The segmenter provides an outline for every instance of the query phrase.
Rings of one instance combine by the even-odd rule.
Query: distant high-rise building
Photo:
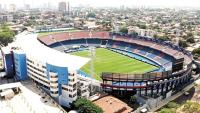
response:
[[[30,10],[30,5],[29,4],[25,4],[24,8],[27,10]]]
[[[2,9],[2,5],[0,3],[0,12]]]
[[[120,7],[121,10],[124,10],[125,8],[124,4],[123,6],[122,4]]]
[[[70,12],[70,5],[68,1],[67,6],[67,11],[69,15]]]
[[[50,2],[48,2],[47,7],[49,9],[53,8],[52,7]]]
[[[16,5],[14,4],[10,4],[9,11],[14,12],[16,11]]]
[[[7,10],[7,6],[8,5],[4,4],[3,9],[6,10]]]
[[[59,6],[58,7],[59,11],[66,12],[66,2],[59,2]]]

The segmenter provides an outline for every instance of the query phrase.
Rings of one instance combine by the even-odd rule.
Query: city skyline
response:
[[[50,0],[41,1],[37,0],[7,0],[5,4],[5,0],[0,0],[0,4],[3,6],[11,4],[16,4],[17,7],[22,7],[26,4],[30,4],[32,8],[33,7],[43,7],[44,5],[48,5],[48,4],[52,6],[53,7],[58,7],[58,2],[64,1],[66,2],[70,2],[70,5],[73,6],[78,6],[82,5],[84,6],[88,5],[92,7],[119,7],[123,5],[123,6],[132,7],[136,6],[137,7],[145,6],[146,7],[200,7],[200,2],[197,1],[199,0],[162,0],[162,2],[159,0],[100,0],[102,1],[86,0]]]

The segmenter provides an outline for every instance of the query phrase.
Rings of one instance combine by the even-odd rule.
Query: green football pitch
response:
[[[70,29],[68,30],[62,31],[58,31],[48,32],[44,32],[38,33],[38,35],[39,37],[48,35],[53,34],[65,32],[75,32],[80,31],[82,30],[74,29]]]
[[[96,49],[95,50],[95,56],[93,60],[93,62],[94,76],[96,80],[101,80],[101,76],[100,78],[102,72],[106,72],[123,73],[142,73],[150,71],[155,69],[158,68],[154,66],[140,61],[126,56],[120,54],[107,49],[102,48],[98,48]],[[89,50],[84,50],[86,51],[82,51],[71,53],[74,55],[85,57],[90,57]],[[91,63],[89,62],[81,68],[81,70],[90,75],[91,71],[90,72]]]

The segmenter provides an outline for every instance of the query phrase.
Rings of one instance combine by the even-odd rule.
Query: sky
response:
[[[23,6],[23,4],[29,4],[33,7],[42,6],[45,4],[50,3],[52,7],[53,6],[58,6],[58,2],[60,1],[64,1],[69,2],[71,6],[79,6],[80,4],[83,5],[88,5],[94,7],[108,7],[106,6],[114,7],[118,7],[123,5],[126,6],[131,7],[136,6],[141,7],[139,6],[154,7],[200,7],[200,0],[0,0],[0,4],[4,5],[5,4],[15,4],[19,7]]]

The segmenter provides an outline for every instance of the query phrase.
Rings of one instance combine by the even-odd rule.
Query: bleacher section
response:
[[[134,37],[130,35],[125,34],[115,33],[111,32],[113,33],[110,33],[112,39],[120,41],[125,41],[141,45],[147,47],[151,47],[153,49],[158,50],[164,53],[170,55],[168,56],[172,56],[176,59],[178,59],[182,57],[185,57],[185,64],[186,62],[187,64],[192,62],[192,57],[191,53],[186,51],[182,48],[178,46],[171,44],[173,43],[163,41],[158,39],[146,37],[142,37],[140,36]],[[181,52],[185,54],[179,55],[174,55],[178,52]],[[186,58],[186,56],[187,56],[189,57]]]
[[[44,36],[38,38],[41,42],[50,47],[63,51],[67,48],[69,48],[73,46],[71,45],[82,46],[89,46],[87,45],[94,46],[101,46],[102,40],[103,40],[108,43],[104,44],[107,48],[110,48],[126,51],[128,55],[130,53],[128,52],[136,54],[143,57],[155,62],[159,65],[166,69],[171,69],[173,60],[184,58],[184,64],[188,64],[192,62],[192,54],[179,47],[174,45],[169,42],[165,42],[158,39],[151,38],[138,36],[133,36],[135,37],[125,34],[114,33],[102,32],[95,32],[83,31],[81,32],[75,32],[67,33],[67,32]]]
[[[154,50],[150,48],[132,44],[130,46],[128,43],[111,40],[108,40],[107,47],[108,48],[112,48],[113,51],[115,49],[116,52],[124,54],[142,61],[154,65],[158,65],[167,69],[171,69],[172,65],[165,65],[164,67],[164,64],[166,64],[173,61],[171,60],[174,60],[167,55],[163,53],[156,50]],[[58,43],[52,45],[50,46],[54,48],[57,50],[61,51],[65,51],[67,47],[68,48],[72,48],[74,46],[78,46],[81,48],[80,46],[82,45],[87,46],[94,46],[99,47],[101,43],[101,40],[99,39],[73,39],[75,40],[70,40]],[[78,49],[76,49],[76,51],[81,51]],[[152,62],[156,62],[157,63],[152,63]],[[127,46],[128,44],[128,48]],[[71,52],[73,52],[72,50]]]
[[[87,39],[87,44],[89,44],[91,46],[99,46],[101,44],[101,40],[99,39],[89,39],[88,41]]]
[[[126,55],[133,58],[147,63],[155,66],[157,66],[159,65],[154,62],[146,58],[139,55],[135,54],[131,52],[121,50],[117,49],[110,48],[112,49],[109,49],[118,53],[120,53],[124,55]]]
[[[108,48],[112,48],[112,50],[117,49],[116,52],[122,53],[137,59],[148,63],[151,64],[152,64],[152,60],[153,61],[157,63],[157,65],[162,66],[165,68],[167,69],[171,69],[172,65],[167,65],[163,66],[163,65],[168,63],[170,64],[172,64],[168,62],[172,62],[173,59],[168,56],[165,54],[158,51],[154,50],[150,48],[144,47],[137,45],[133,45],[133,43],[130,47],[129,46],[127,50],[124,45],[126,44],[123,42],[116,42],[112,41],[112,43],[109,42]],[[126,51],[137,54],[138,55],[143,57],[141,59],[141,57],[139,58],[132,55],[129,54],[131,53],[125,53],[127,52]],[[151,60],[150,61],[148,60],[143,60],[147,58]],[[125,52],[119,51],[121,50],[125,51]]]

